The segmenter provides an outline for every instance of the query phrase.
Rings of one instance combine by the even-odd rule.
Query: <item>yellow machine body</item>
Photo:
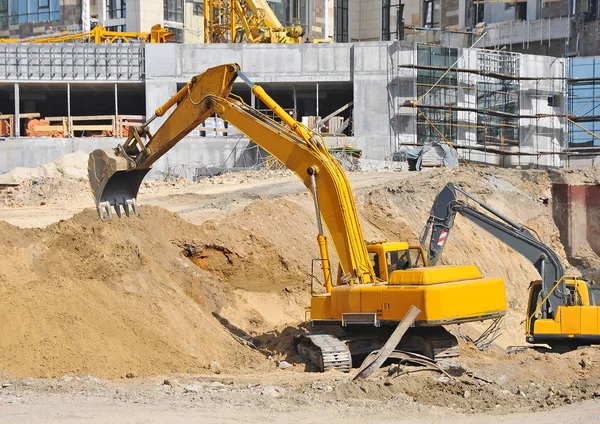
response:
[[[478,268],[474,265],[458,266],[414,267],[413,258],[424,256],[420,246],[415,247],[403,242],[380,242],[367,245],[373,266],[382,282],[367,284],[343,284],[338,278],[338,284],[332,288],[330,293],[312,296],[309,319],[314,323],[338,323],[357,322],[362,315],[364,322],[373,322],[378,325],[382,322],[399,322],[413,305],[422,310],[416,320],[416,325],[429,326],[452,324],[496,318],[505,315],[506,299],[504,283],[501,278],[483,278]]]

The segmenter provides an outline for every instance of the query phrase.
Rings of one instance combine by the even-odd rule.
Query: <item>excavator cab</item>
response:
[[[407,270],[413,268],[427,266],[426,256],[422,246],[412,246],[405,242],[387,241],[380,241],[367,244],[367,249],[376,275],[383,281],[389,281],[392,272],[400,270]]]

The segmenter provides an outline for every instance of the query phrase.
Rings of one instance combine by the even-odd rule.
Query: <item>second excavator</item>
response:
[[[537,344],[547,344],[557,352],[600,343],[600,288],[577,276],[567,275],[558,254],[534,235],[535,232],[505,216],[459,187],[449,183],[436,197],[429,218],[422,235],[421,243],[424,247],[431,232],[428,248],[428,259],[431,264],[437,263],[449,238],[449,234],[457,214],[464,217],[522,255],[533,264],[542,279],[530,283],[526,322],[526,342]],[[465,200],[458,198],[459,193],[463,195]]]
[[[295,173],[313,196],[317,222],[317,239],[323,276],[321,293],[313,293],[309,311],[311,324],[320,330],[297,339],[298,350],[323,370],[335,368],[347,371],[352,367],[353,357],[358,358],[381,346],[413,305],[421,310],[413,326],[402,340],[401,347],[435,358],[457,355],[457,340],[442,325],[499,318],[505,314],[506,306],[504,282],[499,278],[484,278],[476,266],[428,266],[422,247],[397,241],[365,242],[350,184],[342,167],[328,150],[321,136],[293,119],[259,86],[251,82],[241,71],[237,64],[226,64],[209,69],[194,78],[167,102],[142,126],[134,129],[123,145],[111,150],[97,150],[91,153],[89,161],[89,180],[101,218],[112,216],[112,207],[118,215],[138,214],[137,195],[141,182],[153,164],[187,134],[210,116],[216,115],[231,124]],[[282,122],[277,122],[249,106],[231,93],[233,82],[237,77],[241,78],[263,104],[268,106]],[[149,130],[149,123],[174,106],[173,111],[153,135]],[[325,227],[339,258],[337,277],[333,271]]]

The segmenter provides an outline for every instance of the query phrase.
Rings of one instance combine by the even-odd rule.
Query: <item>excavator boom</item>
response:
[[[142,180],[155,162],[187,134],[210,116],[215,114],[230,123],[294,172],[311,192],[316,194],[319,213],[326,225],[339,257],[343,272],[358,282],[366,283],[375,281],[376,277],[367,251],[350,185],[343,170],[338,162],[328,151],[321,137],[293,119],[265,93],[261,87],[254,84],[241,73],[236,63],[212,68],[197,76],[166,103],[140,128],[136,128],[123,145],[114,150],[97,150],[91,153],[88,166],[90,183],[101,218],[113,207],[120,217],[122,207],[128,216],[131,207],[137,213],[137,194]],[[239,75],[251,88],[253,93],[281,119],[285,125],[280,124],[235,98],[229,96],[233,83]],[[148,133],[147,127],[157,116],[161,116],[177,102],[177,106],[153,136]]]

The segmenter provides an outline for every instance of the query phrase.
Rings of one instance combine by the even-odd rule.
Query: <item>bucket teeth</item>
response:
[[[101,220],[103,221],[105,216],[104,213],[105,211],[109,221],[110,220],[112,219],[112,212],[110,203],[108,201],[104,201],[99,203],[97,209]]]
[[[109,220],[112,220],[113,215],[112,208],[120,219],[122,216],[121,206],[125,214],[129,218],[132,210],[135,216],[139,216],[139,211],[136,199],[126,199],[124,198],[120,201],[115,198],[112,202],[108,201],[104,201],[99,203],[97,209],[99,216],[102,221],[106,218]]]

